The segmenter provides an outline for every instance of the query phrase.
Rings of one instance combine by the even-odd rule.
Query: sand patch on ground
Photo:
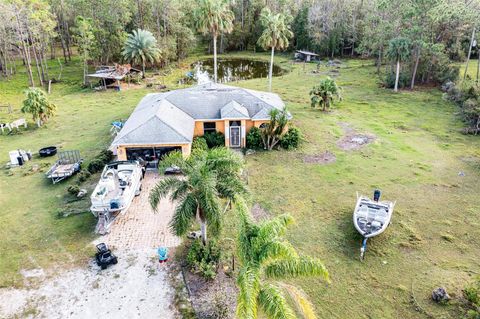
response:
[[[173,306],[173,300],[174,292],[170,285],[168,275],[168,265],[160,265],[156,260],[154,250],[135,251],[115,251],[119,259],[118,264],[102,271],[93,261],[86,268],[78,268],[68,271],[53,278],[45,280],[38,288],[28,289],[0,289],[0,318],[6,318],[18,317],[23,318],[144,318],[176,318],[176,312]]]
[[[304,163],[311,164],[321,164],[323,165],[333,163],[336,161],[336,156],[331,152],[327,150],[323,153],[319,154],[307,155],[303,158]]]
[[[347,123],[338,123],[345,131],[345,135],[341,139],[337,141],[337,145],[340,149],[348,151],[357,150],[375,141],[376,137],[375,135],[367,133],[359,133],[354,129]]]

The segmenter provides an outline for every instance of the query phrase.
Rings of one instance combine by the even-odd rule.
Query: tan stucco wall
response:
[[[216,121],[195,121],[194,133],[194,137],[199,136],[203,136],[204,134],[203,123],[206,122],[215,122],[216,126],[216,131],[225,134],[225,127],[224,122],[223,120],[220,120]]]
[[[138,148],[161,147],[170,147],[179,146],[182,148],[182,152],[184,156],[190,155],[191,151],[191,144],[190,143],[186,144],[149,144],[126,146],[121,146],[117,147],[117,154],[118,160],[127,160],[126,148],[133,147]],[[241,147],[246,147],[246,135],[253,126],[258,127],[262,124],[269,121],[263,120],[259,121],[245,120],[241,120],[242,129],[241,138]],[[219,120],[217,121],[206,121],[209,122],[216,122],[216,131],[223,133],[225,136],[225,146],[229,148],[229,132],[225,132],[229,129],[229,120]],[[203,136],[203,125],[204,121],[195,121],[194,136]]]

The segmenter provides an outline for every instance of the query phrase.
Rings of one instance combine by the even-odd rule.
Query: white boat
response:
[[[91,204],[90,211],[99,219],[97,224],[96,231],[101,234],[105,234],[113,221],[118,214],[123,213],[128,209],[134,197],[140,194],[144,168],[136,161],[117,161],[106,165],[103,171],[99,182],[91,195]]]
[[[362,244],[360,258],[363,260],[365,254],[368,237],[369,238],[376,236],[384,232],[389,225],[391,220],[395,203],[388,201],[380,201],[380,196],[381,194],[379,190],[375,190],[373,200],[366,196],[357,196],[357,201],[353,216],[354,225],[357,230],[364,238]]]

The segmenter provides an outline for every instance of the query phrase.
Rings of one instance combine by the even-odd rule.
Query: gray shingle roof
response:
[[[233,100],[232,101],[228,103],[220,110],[222,120],[223,119],[249,119],[250,117],[246,108],[237,102]]]
[[[157,94],[147,94],[142,100],[126,122],[125,125],[116,137],[112,145],[155,144],[188,143],[193,140],[194,121],[191,117],[164,99],[158,99]]]
[[[162,93],[147,94],[140,102],[114,140],[111,146],[125,145],[190,143],[193,138],[195,120],[236,119],[242,119],[269,120],[269,111],[275,108],[283,110],[285,106],[283,102],[277,94],[246,89],[218,84],[208,83],[189,88]]]
[[[263,108],[270,108],[274,107],[282,110],[285,106],[283,102],[277,94],[257,91],[219,84],[208,83],[185,89],[175,90],[164,94],[163,97],[176,106],[195,119],[221,119],[221,109],[227,104],[233,100],[245,107],[248,113],[248,117],[251,118]]]

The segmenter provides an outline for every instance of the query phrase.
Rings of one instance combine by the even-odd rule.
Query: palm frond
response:
[[[130,61],[137,63],[144,63],[148,61],[152,63],[156,61],[160,56],[161,52],[157,46],[157,42],[155,38],[152,33],[146,30],[137,29],[139,30],[133,30],[132,34],[129,34],[125,42],[122,54],[125,60]]]
[[[278,241],[273,241],[266,244],[262,245],[261,249],[258,254],[258,262],[263,264],[263,263],[267,264],[280,259],[294,259],[298,258],[298,255],[293,247],[289,242],[285,241],[282,242]]]
[[[293,311],[288,304],[285,298],[279,289],[271,284],[268,284],[263,287],[260,290],[258,297],[259,306],[261,307],[269,319],[295,319],[296,317]]]
[[[177,236],[181,236],[185,234],[189,229],[196,217],[197,205],[198,205],[195,199],[191,194],[187,194],[180,203],[176,206],[174,214],[169,224],[170,227]]]
[[[270,220],[263,222],[260,226],[261,230],[260,231],[259,236],[264,237],[274,238],[280,236],[284,234],[288,226],[294,223],[294,219],[291,215],[287,214],[282,214]]]
[[[299,257],[301,258],[288,259],[275,261],[269,264],[264,268],[264,272],[267,278],[276,279],[284,279],[300,277],[310,277],[319,276],[328,282],[329,282],[329,274],[326,268],[320,260],[308,257]]]
[[[176,178],[168,177],[170,178],[161,179],[151,191],[149,195],[149,201],[152,208],[156,212],[159,203],[162,198],[166,198],[171,191],[181,186],[182,181]]]
[[[243,197],[247,196],[249,192],[242,180],[241,181],[239,177],[226,174],[222,174],[221,176],[218,176],[217,186],[216,186],[218,194],[221,196],[219,197],[230,199],[233,203],[237,197],[239,196]]]
[[[253,267],[245,266],[240,272],[237,278],[237,284],[239,287],[239,293],[237,299],[237,308],[236,312],[238,318],[247,319],[257,319],[257,306],[258,308],[257,300],[260,289],[260,281],[258,269]]]
[[[294,286],[286,284],[280,283],[282,284],[278,284],[287,291],[290,297],[294,302],[296,307],[302,314],[305,319],[316,319],[317,317],[315,313],[314,308],[312,304],[309,300],[305,293],[298,288]]]

